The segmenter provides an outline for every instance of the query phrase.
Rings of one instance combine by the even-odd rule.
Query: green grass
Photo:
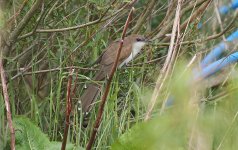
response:
[[[168,41],[157,41],[145,47],[143,52],[129,65],[117,70],[112,82],[110,91],[104,111],[101,125],[94,143],[94,149],[126,149],[130,150],[145,149],[193,149],[190,147],[198,147],[198,149],[237,149],[237,114],[238,110],[237,91],[237,78],[229,75],[226,83],[204,89],[205,83],[201,82],[193,84],[191,80],[191,71],[209,50],[217,43],[222,40],[222,36],[215,39],[201,43],[182,45],[172,71],[167,79],[153,111],[151,120],[144,122],[146,111],[154,89],[156,81],[163,65],[167,54],[168,46],[161,46],[162,42],[168,44]],[[10,97],[12,119],[21,126],[16,125],[17,133],[16,145],[21,148],[23,142],[32,141],[37,144],[42,143],[51,145],[53,149],[59,149],[63,138],[65,122],[67,84],[69,77],[69,69],[63,69],[70,66],[99,68],[91,65],[104,50],[110,42],[120,37],[129,10],[125,9],[117,16],[106,21],[82,28],[74,30],[56,33],[36,33],[26,38],[19,40],[14,44],[13,49],[7,58],[8,63],[4,66],[9,80],[8,87],[8,93]],[[58,0],[60,1],[46,1],[42,20],[39,24],[38,29],[46,29],[70,27],[95,20],[101,16],[110,5],[110,1],[103,0],[77,1]],[[91,111],[88,127],[84,129],[82,114],[78,109],[78,99],[83,94],[85,84],[91,83],[96,71],[74,70],[72,87],[76,86],[76,90],[72,97],[73,108],[70,119],[70,127],[68,135],[68,142],[70,146],[85,147],[91,135],[98,110],[98,106],[101,96],[97,100],[97,104]],[[205,38],[221,31],[214,18],[199,31],[196,26],[200,19],[189,25],[185,33],[184,41],[190,41]],[[156,3],[155,12],[151,18],[151,22],[146,22],[140,30],[140,34],[149,34],[148,26],[152,28],[152,33],[165,16],[168,1],[163,0]],[[4,100],[1,93],[0,100],[0,149],[3,147],[9,150],[9,132],[6,116]],[[133,28],[146,7],[147,1],[140,1],[135,5],[136,11],[128,33],[132,32]],[[6,20],[11,17],[24,1],[15,1],[7,3]],[[19,16],[14,20],[12,30],[19,23],[35,1],[29,0]],[[35,27],[37,18],[41,12],[37,11],[20,35],[23,35],[31,31]],[[121,0],[111,6],[106,16],[110,16],[128,1]],[[213,6],[209,6],[202,19],[204,22],[215,15]],[[27,71],[33,73],[28,75],[21,74],[18,78],[11,80],[14,75],[20,73],[19,68],[32,67]],[[169,96],[174,98],[174,104],[164,109],[163,104]],[[188,69],[187,64],[196,53],[198,60]],[[224,27],[228,24],[232,17],[232,14],[223,19]],[[180,18],[182,22],[190,16],[191,9]],[[33,134],[33,139],[28,138],[27,133],[37,131],[39,138]],[[224,35],[228,35],[238,26],[236,21],[231,29]],[[61,70],[36,73],[37,71],[58,68]],[[167,26],[162,26],[160,30],[152,34],[156,35]],[[146,63],[157,58],[162,58],[152,63]],[[0,19],[0,27],[2,27],[4,19]],[[103,85],[104,90],[105,81],[98,82]],[[231,72],[231,68],[226,72]],[[39,145],[36,149],[40,149]]]

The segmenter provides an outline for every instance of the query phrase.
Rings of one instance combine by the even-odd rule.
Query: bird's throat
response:
[[[132,52],[131,53],[119,66],[120,69],[123,65],[130,63],[129,62],[134,59],[141,50],[145,44],[144,42],[138,42],[134,44],[133,44],[132,48]]]

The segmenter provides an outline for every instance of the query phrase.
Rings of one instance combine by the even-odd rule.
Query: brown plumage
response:
[[[93,79],[93,80],[98,81],[102,81],[110,72],[113,66],[113,64],[116,58],[117,52],[119,48],[120,43],[118,39],[110,44],[102,54],[97,61],[100,65],[100,68],[98,72]],[[144,37],[140,35],[134,35],[136,34],[125,37],[124,42],[119,59],[118,66],[129,62],[130,60],[130,56],[133,58],[141,49],[145,43],[146,42]],[[81,104],[82,110],[84,113],[89,111],[92,106],[92,104],[97,98],[100,91],[100,86],[96,84],[90,83],[81,98]]]

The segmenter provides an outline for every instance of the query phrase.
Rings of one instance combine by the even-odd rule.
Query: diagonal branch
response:
[[[115,72],[118,65],[119,58],[122,48],[123,44],[123,40],[124,40],[129,23],[132,17],[132,13],[134,9],[134,7],[133,7],[130,12],[126,21],[121,38],[120,44],[119,48],[117,52],[117,56],[112,68],[111,72],[110,72],[108,80],[106,86],[104,94],[103,94],[101,102],[99,108],[97,116],[92,133],[86,148],[86,150],[91,150],[93,144],[96,138],[96,135],[99,127],[101,123],[102,116],[104,109],[107,98],[110,88],[111,83]]]
[[[114,13],[110,15],[105,17],[105,16],[109,9],[108,8],[99,19],[83,24],[78,25],[70,27],[61,28],[51,29],[36,29],[34,33],[46,33],[61,32],[74,30],[83,28],[103,22],[118,14],[122,11],[129,6],[133,5],[136,1],[137,0],[133,0],[133,1],[126,4],[121,8]],[[30,32],[20,37],[20,39],[27,37],[33,34],[33,32]],[[114,5],[112,4],[116,1],[113,1],[111,5]]]
[[[1,75],[2,89],[5,102],[5,104],[7,115],[8,124],[10,129],[11,137],[11,150],[15,150],[15,133],[14,128],[12,124],[12,117],[10,107],[9,97],[8,93],[7,84],[5,73],[5,71],[3,67],[3,63],[1,55],[0,58],[0,73]]]
[[[11,44],[15,42],[17,38],[26,26],[26,25],[32,17],[35,14],[36,10],[40,8],[39,6],[43,3],[44,0],[37,0],[31,8],[24,17],[15,29],[10,35],[9,41],[10,43]]]
[[[71,68],[70,71],[68,81],[67,88],[67,92],[66,107],[66,120],[64,132],[63,139],[62,143],[61,150],[65,150],[66,148],[68,133],[70,122],[70,114],[72,109],[71,105],[71,101],[72,97],[71,98],[72,93],[71,90],[72,78],[74,71],[75,70]]]
[[[146,8],[145,12],[140,18],[137,22],[136,26],[135,24],[135,28],[133,32],[134,33],[138,33],[138,32],[145,21],[152,12],[156,2],[159,2],[156,0],[152,0],[148,5],[147,10]]]
[[[45,0],[37,0],[31,8],[26,14],[15,29],[11,32],[8,39],[5,43],[6,43],[4,47],[2,56],[5,57],[7,57],[9,55],[12,45],[16,42],[18,37],[23,30],[26,26],[27,24],[35,13],[37,9],[41,8],[39,7],[43,2]],[[7,62],[3,61],[3,65],[4,64]]]
[[[176,33],[179,33],[178,30],[179,25],[180,21],[181,6],[182,0],[178,0],[178,3],[175,16],[172,32],[171,41],[170,39],[170,44],[167,57],[160,74],[156,82],[156,85],[154,90],[153,93],[152,97],[149,103],[145,118],[145,121],[147,121],[150,117],[153,109],[156,103],[157,98],[158,98],[165,81],[166,80],[168,75],[172,68],[172,64],[174,59],[175,59],[174,55],[176,54],[175,49],[174,42],[175,44]],[[178,36],[177,38],[179,38]]]

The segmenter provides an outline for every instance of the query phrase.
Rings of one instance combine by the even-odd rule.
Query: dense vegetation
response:
[[[67,149],[82,149],[86,147],[91,135],[96,118],[101,97],[100,97],[91,111],[87,127],[83,127],[83,119],[78,101],[88,83],[97,82],[92,80],[98,69],[98,65],[92,65],[108,45],[113,41],[121,37],[126,20],[131,9],[135,8],[126,34],[143,34],[153,42],[143,47],[143,52],[135,59],[127,65],[117,70],[113,77],[110,90],[104,110],[100,127],[97,132],[96,139],[93,144],[93,149],[200,149],[204,150],[213,149],[237,149],[238,128],[236,127],[238,110],[237,91],[237,80],[236,67],[231,65],[207,78],[197,80],[193,78],[195,72],[199,70],[199,63],[215,45],[222,41],[226,41],[226,37],[237,30],[237,11],[233,10],[225,15],[219,14],[218,10],[221,5],[228,5],[231,1],[204,0],[87,0],[0,0],[0,30],[1,72],[1,78],[0,115],[0,149],[11,149],[11,124],[15,129],[15,143],[16,149],[60,149],[66,124],[66,112],[69,105],[67,98],[71,98],[72,110],[70,116],[69,129],[67,141]],[[237,49],[237,40],[228,43],[224,55],[229,55]],[[7,95],[9,95],[10,111],[7,110]],[[97,83],[105,87],[106,81],[101,81]],[[4,78],[6,81],[7,91],[4,91]],[[13,124],[9,123],[9,119],[13,119]],[[5,79],[2,73],[5,69]],[[103,93],[106,88],[101,88]],[[11,111],[11,116],[7,115]]]

